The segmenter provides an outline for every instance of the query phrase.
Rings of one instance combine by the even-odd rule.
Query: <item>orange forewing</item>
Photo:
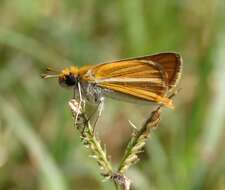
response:
[[[109,63],[100,64],[89,68],[88,72],[82,76],[84,80],[95,83],[99,87],[110,89],[114,91],[132,96],[132,97],[163,104],[168,107],[172,107],[172,101],[165,97],[168,91],[172,89],[176,84],[180,77],[181,67],[181,60],[178,54],[172,53],[163,53],[155,55],[142,57],[117,61]]]

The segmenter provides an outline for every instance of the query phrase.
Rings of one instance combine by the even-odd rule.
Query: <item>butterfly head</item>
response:
[[[48,68],[47,69],[46,71],[51,73],[41,75],[41,77],[45,79],[50,78],[58,78],[59,84],[64,87],[74,87],[78,82],[78,68],[73,66],[72,67],[66,68],[61,71],[56,71],[52,69]]]

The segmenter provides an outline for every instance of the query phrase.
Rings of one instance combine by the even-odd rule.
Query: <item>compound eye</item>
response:
[[[77,80],[77,78],[70,74],[71,75],[66,75],[65,78],[65,84],[69,86],[74,86],[76,84]]]

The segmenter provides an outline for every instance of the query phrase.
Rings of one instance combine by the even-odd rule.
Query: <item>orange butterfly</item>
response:
[[[122,60],[96,65],[90,65],[78,68],[74,66],[64,69],[58,73],[46,74],[41,75],[44,78],[48,78],[57,77],[59,81],[60,85],[74,88],[77,98],[83,102],[87,101],[92,102],[98,105],[103,104],[105,96],[110,97],[114,97],[128,101],[150,103],[162,105],[173,109],[173,101],[169,98],[169,94],[176,86],[181,76],[182,64],[182,60],[180,55],[176,53],[161,53],[159,54]],[[51,69],[47,69],[49,71],[56,72]]]

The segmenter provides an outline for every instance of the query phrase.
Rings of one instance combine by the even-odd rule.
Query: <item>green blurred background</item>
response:
[[[174,101],[176,109],[172,110],[164,109],[161,120],[159,129],[155,131],[145,148],[145,153],[141,155],[141,161],[129,170],[128,175],[133,181],[132,189],[145,190],[199,190],[225,190],[225,151],[224,147],[225,127],[225,8],[223,0],[156,0],[122,0],[118,1],[88,0],[0,0],[0,190],[67,190],[71,189],[82,190],[107,190],[115,188],[110,182],[102,182],[98,166],[81,143],[77,132],[73,126],[71,114],[67,103],[72,96],[72,92],[62,88],[58,85],[56,80],[40,80],[40,73],[48,66],[59,69],[73,64],[79,66],[98,63],[118,59],[162,52],[173,51],[179,52],[183,56],[184,68],[180,85],[182,89]],[[104,112],[98,124],[98,133],[105,143],[115,165],[120,159],[131,132],[128,120],[136,124],[141,124],[149,113],[146,107],[108,100],[105,106]]]

